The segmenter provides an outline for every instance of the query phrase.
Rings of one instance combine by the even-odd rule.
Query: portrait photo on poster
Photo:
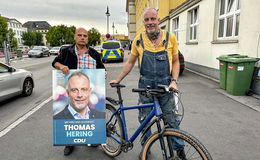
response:
[[[53,139],[54,145],[70,145],[93,144],[100,144],[105,143],[106,138],[105,117],[105,69],[80,69],[78,70],[70,70],[70,72],[67,76],[58,70],[53,70]]]

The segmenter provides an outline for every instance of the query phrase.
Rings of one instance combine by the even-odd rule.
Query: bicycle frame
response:
[[[139,105],[129,106],[123,106],[123,100],[121,96],[120,88],[126,87],[124,85],[116,84],[111,84],[111,87],[116,87],[118,95],[118,100],[114,99],[110,97],[106,97],[106,100],[112,104],[112,105],[107,104],[107,110],[112,112],[108,121],[106,124],[107,128],[107,137],[109,137],[118,143],[118,145],[111,149],[110,146],[110,141],[107,141],[107,144],[103,144],[101,145],[105,153],[113,157],[118,156],[122,151],[127,152],[133,148],[133,143],[141,132],[143,134],[141,138],[142,141],[147,132],[150,131],[151,127],[156,123],[158,129],[146,141],[140,154],[139,158],[143,159],[147,159],[149,152],[153,152],[151,146],[157,150],[158,148],[158,143],[153,143],[158,141],[161,148],[162,159],[174,159],[180,157],[177,159],[186,159],[187,153],[190,156],[187,157],[192,157],[205,159],[212,160],[211,156],[205,147],[194,137],[187,132],[176,129],[170,124],[166,122],[162,113],[158,100],[160,94],[169,93],[178,93],[178,91],[173,89],[169,90],[162,85],[157,87],[163,89],[140,88],[136,89],[132,89],[133,92],[138,92],[141,94],[147,94],[152,95],[154,99],[153,103]],[[139,126],[134,132],[130,139],[128,136],[127,126],[125,116],[125,111],[130,110],[142,108],[147,108],[152,106],[150,114],[149,112]],[[172,138],[180,139],[187,144],[174,149],[174,143],[179,143]],[[178,115],[178,110],[172,113]],[[120,106],[116,109],[113,105]],[[114,145],[112,140],[111,146]],[[179,144],[182,145],[182,142]],[[188,147],[185,149],[183,148]]]
[[[154,116],[158,117],[162,115],[162,112],[159,104],[157,99],[157,97],[153,103],[150,103],[146,104],[131,106],[123,106],[123,104],[120,104],[120,106],[112,115],[107,123],[107,124],[111,121],[115,114],[118,114],[121,118],[122,120],[124,139],[125,140],[132,143],[133,142],[134,142],[137,137],[141,132],[149,123]],[[129,140],[128,136],[124,111],[129,110],[137,109],[142,108],[149,108],[147,107],[151,107],[153,108],[151,112],[150,112],[139,126],[138,128],[130,138]],[[121,142],[114,137],[111,136],[112,138],[120,144],[122,144],[122,142]]]

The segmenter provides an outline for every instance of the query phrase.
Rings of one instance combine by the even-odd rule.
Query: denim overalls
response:
[[[141,88],[146,88],[148,85],[152,88],[156,88],[158,84],[165,85],[169,86],[171,82],[171,76],[167,50],[169,36],[169,32],[167,32],[166,37],[164,41],[165,50],[157,52],[150,52],[144,48],[144,43],[142,38],[142,34],[140,34],[140,43],[143,48],[143,55],[140,70],[140,77],[138,87]],[[175,105],[174,98],[172,94],[167,93],[159,97],[159,103],[161,107],[162,111],[165,116],[165,121],[174,127],[174,128],[179,129],[178,122],[177,118],[173,112]],[[139,102],[143,104],[149,103],[153,103],[153,96],[139,94]],[[151,108],[143,108],[139,110],[139,122],[142,122],[146,115],[150,113]],[[183,140],[172,137],[174,149],[178,149],[183,148],[184,144]],[[151,136],[151,131],[148,131],[141,143],[143,145],[147,139]]]

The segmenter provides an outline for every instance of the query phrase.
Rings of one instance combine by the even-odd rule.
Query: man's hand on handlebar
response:
[[[174,88],[172,89],[178,90],[177,83],[173,81],[172,81],[168,87],[170,88]]]

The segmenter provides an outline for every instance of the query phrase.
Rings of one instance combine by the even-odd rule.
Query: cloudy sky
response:
[[[11,18],[15,18],[22,23],[29,21],[47,21],[51,25],[58,25],[63,24],[68,26],[85,27],[87,30],[93,27],[99,30],[103,34],[107,34],[107,18],[105,14],[107,6],[109,6],[110,17],[109,18],[109,31],[111,35],[113,32],[112,25],[113,21],[115,26],[114,33],[117,31],[118,34],[123,34],[127,35],[127,21],[126,4],[126,0],[0,0],[0,14],[5,17]]]

